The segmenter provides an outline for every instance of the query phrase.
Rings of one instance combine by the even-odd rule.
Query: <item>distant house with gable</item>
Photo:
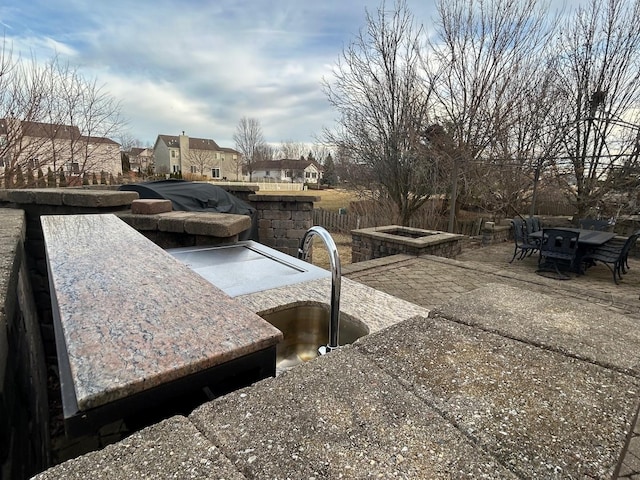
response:
[[[24,172],[28,170],[36,171],[40,169],[46,173],[49,168],[56,172],[62,171],[70,177],[93,173],[98,174],[104,173],[116,176],[122,173],[122,167],[119,143],[105,137],[83,135],[77,126],[28,121],[22,121],[15,119],[0,119],[0,173],[10,172],[14,175],[18,166]]]
[[[235,175],[241,175],[241,154],[234,149],[221,147],[213,139],[191,138],[183,133],[177,136],[159,134],[153,148],[153,153],[156,173],[163,174],[176,173],[200,175],[212,179],[223,179],[230,178],[235,179]]]
[[[129,161],[129,167],[132,172],[141,173],[151,173],[154,168],[154,154],[153,149],[149,148],[132,147],[129,152],[124,152],[128,155]]]
[[[252,180],[257,181],[286,182],[309,183],[319,183],[322,178],[323,168],[319,163],[314,160],[296,159],[281,159],[279,160],[259,161],[252,163]]]

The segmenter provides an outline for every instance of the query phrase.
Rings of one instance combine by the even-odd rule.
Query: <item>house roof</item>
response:
[[[221,147],[212,139],[208,139],[188,137],[189,141],[189,149],[200,150],[209,150],[233,153],[238,153],[235,149]],[[159,135],[158,138],[162,140],[168,147],[177,148],[179,147],[179,136],[171,135]]]
[[[21,121],[22,134],[25,136],[64,140],[81,140],[96,143],[107,143],[119,145],[117,142],[105,137],[83,136],[78,127],[61,124],[54,124],[41,122],[25,121]],[[0,119],[0,134],[8,134],[8,123],[7,119]]]
[[[23,121],[21,124],[23,133],[25,136],[49,138],[77,140],[83,136],[77,126],[73,126],[58,124],[51,124],[40,122]]]
[[[234,149],[225,147],[221,147],[220,150],[220,151],[240,155],[240,154],[241,153]]]
[[[85,139],[89,142],[96,143],[109,144],[116,145],[120,145],[119,143],[115,141],[105,137],[94,137],[90,136],[86,137],[84,136],[81,138]]]
[[[282,159],[278,160],[257,161],[252,163],[252,170],[303,170],[312,165],[320,172],[324,171],[324,169],[319,163],[314,160],[290,159]]]
[[[153,149],[152,149],[148,147],[131,147],[129,151],[127,152],[131,158],[140,157],[138,156],[145,157],[151,157],[153,154]]]

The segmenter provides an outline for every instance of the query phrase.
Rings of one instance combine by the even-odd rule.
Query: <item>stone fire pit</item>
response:
[[[462,235],[430,230],[407,227],[396,225],[386,226],[352,230],[352,263],[398,254],[419,255],[426,254],[452,258],[461,253],[463,242],[466,237]]]

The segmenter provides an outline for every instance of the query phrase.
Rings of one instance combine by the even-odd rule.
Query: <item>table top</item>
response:
[[[598,246],[604,244],[615,237],[615,233],[611,232],[592,230],[588,230],[576,228],[554,228],[554,229],[570,231],[579,233],[578,242],[580,244],[591,246]],[[538,239],[542,239],[543,230],[531,233],[528,238]]]
[[[65,417],[136,394],[275,345],[282,336],[281,332],[215,287],[115,216],[95,215],[41,216],[46,247],[59,361],[61,365],[61,382]]]

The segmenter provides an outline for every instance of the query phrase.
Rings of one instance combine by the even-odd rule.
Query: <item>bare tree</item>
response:
[[[278,150],[273,146],[267,143],[263,143],[263,144],[259,146],[256,150],[256,161],[268,161],[277,159],[278,154]]]
[[[194,167],[200,175],[205,175],[205,170],[211,171],[212,168],[219,165],[219,160],[215,160],[214,152],[209,150],[191,149],[187,154],[185,159],[190,165]]]
[[[527,81],[525,73],[535,72],[529,66],[539,58],[539,52],[550,38],[553,22],[549,21],[545,10],[538,5],[538,0],[526,0],[519,2],[508,0],[439,0],[437,5],[439,17],[431,41],[431,48],[426,52],[424,65],[428,80],[433,88],[432,107],[439,124],[445,127],[455,146],[452,163],[449,228],[451,232],[455,219],[459,177],[469,163],[479,160],[490,151],[492,142],[514,119],[512,112],[513,106],[528,99],[523,88]]]
[[[236,145],[236,149],[241,153],[250,181],[252,180],[253,164],[258,160],[257,155],[265,143],[262,129],[259,121],[254,118],[242,117],[237,127],[233,137]]]
[[[22,126],[22,122],[32,122],[41,117],[47,106],[46,87],[45,76],[34,58],[26,61],[15,55],[10,45],[3,39],[0,47],[0,175],[4,180],[5,187],[13,187],[13,178],[18,172],[27,170],[29,161],[40,148],[44,141],[36,139],[26,140]]]
[[[516,98],[522,100],[511,102],[510,115],[501,125],[497,125],[488,147],[480,160],[470,163],[468,171],[472,174],[471,192],[475,201],[493,212],[511,216],[521,214],[529,203],[529,214],[534,216],[537,200],[539,183],[544,174],[550,171],[560,148],[560,141],[566,133],[564,129],[558,128],[557,121],[563,114],[561,105],[556,101],[558,93],[555,81],[557,74],[557,63],[554,58],[541,56],[536,66],[523,64],[518,71],[513,72],[512,80],[505,93],[505,98]]]
[[[348,158],[356,164],[349,170],[360,178],[350,178],[364,190],[372,191],[391,201],[402,224],[407,224],[414,213],[424,204],[435,189],[434,163],[424,154],[423,133],[427,125],[427,92],[419,68],[421,28],[417,27],[405,1],[399,0],[392,11],[387,11],[383,2],[375,16],[366,13],[366,26],[343,52],[334,70],[334,79],[324,81],[324,90],[339,116],[337,128],[325,131],[325,140],[343,152],[342,158]]]
[[[299,159],[307,154],[309,150],[305,144],[301,142],[296,142],[292,140],[286,140],[282,141],[278,148],[278,156],[283,159]]]
[[[578,218],[598,213],[604,198],[617,185],[612,180],[618,177],[617,173],[637,163],[640,134],[640,32],[636,21],[640,13],[640,1],[611,0],[606,2],[591,0],[587,6],[579,9],[562,30],[562,37],[557,46],[557,54],[560,64],[558,79],[562,96],[555,101],[563,101],[565,115],[558,122],[559,126],[569,130],[563,141],[561,156],[557,164],[558,171],[564,174],[566,191],[574,203]]]
[[[69,152],[65,152],[67,165],[74,169],[80,174],[104,169],[105,156],[104,151],[104,139],[120,136],[125,123],[121,113],[121,104],[107,92],[103,86],[98,85],[96,79],[87,79],[75,68],[66,63],[60,62],[58,57],[54,57],[47,65],[48,79],[51,83],[51,98],[49,108],[49,123],[55,125],[77,127],[79,134],[72,131],[68,138],[70,145]],[[55,143],[52,136],[51,141],[52,148]],[[60,132],[52,132],[53,135],[60,135]],[[58,160],[54,157],[54,163]]]
[[[119,134],[118,141],[123,151],[129,151],[133,148],[142,148],[143,142],[133,136],[130,132],[123,131]]]
[[[309,150],[309,153],[312,157],[314,159],[323,165],[326,159],[334,154],[329,146],[322,143],[314,143]]]
[[[121,170],[121,165],[118,144],[106,137],[117,134],[124,122],[120,112],[120,105],[101,87],[96,82],[85,79],[78,71],[61,62],[55,57],[44,66],[39,65],[34,58],[29,63],[14,55],[4,43],[0,52],[0,119],[4,119],[5,125],[0,127],[3,145],[0,145],[0,158],[4,159],[5,186],[18,167],[23,171],[41,166],[57,172],[64,167],[70,172],[80,175],[91,170]]]

